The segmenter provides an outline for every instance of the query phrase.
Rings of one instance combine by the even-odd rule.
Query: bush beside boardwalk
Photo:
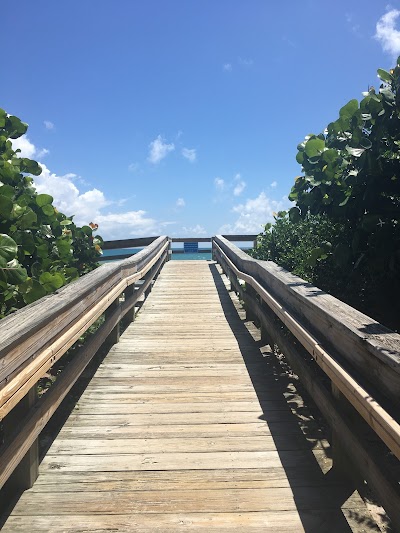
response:
[[[43,170],[36,161],[20,156],[20,149],[13,150],[12,140],[20,137],[26,133],[28,126],[17,117],[8,114],[0,108],[0,318],[51,293],[82,275],[96,268],[101,251],[102,240],[100,236],[94,236],[92,232],[98,228],[94,223],[79,228],[73,221],[73,216],[68,217],[53,207],[53,197],[47,194],[38,194],[34,186],[32,176],[39,176]]]
[[[259,239],[252,256],[274,261],[395,330],[400,329],[400,108],[400,56],[396,65],[390,72],[378,68],[378,76],[382,82],[378,91],[371,86],[360,103],[353,99],[340,109],[338,119],[331,123],[318,135],[308,135],[298,146],[297,162],[302,165],[303,176],[297,177],[288,198],[297,205],[275,216],[275,226],[268,224]]]

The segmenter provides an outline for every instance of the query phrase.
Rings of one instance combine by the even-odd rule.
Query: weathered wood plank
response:
[[[288,411],[287,402],[276,400],[268,402],[263,402],[262,408],[257,400],[246,402],[227,402],[217,406],[213,403],[207,402],[193,403],[195,402],[179,403],[151,403],[143,404],[119,402],[107,402],[102,403],[98,401],[88,403],[84,401],[79,402],[77,409],[79,409],[79,415],[92,414],[104,415],[125,414],[147,414],[156,413],[160,414],[167,413],[171,414],[174,413],[204,413],[215,412],[217,408],[219,413],[233,412],[237,413],[244,412],[253,412],[261,416],[272,411]]]
[[[25,493],[21,500],[21,505],[16,508],[13,516],[24,515],[38,516],[53,515],[56,507],[58,515],[82,514],[86,513],[93,514],[99,511],[103,514],[137,513],[234,512],[290,511],[308,509],[337,509],[338,505],[348,509],[354,507],[354,498],[349,498],[346,490],[341,487],[331,487],[327,488],[319,487],[303,487],[295,497],[291,488],[274,488],[207,490],[201,489],[190,491],[169,490],[165,491],[136,491],[133,499],[129,493],[123,492],[118,493],[103,491],[101,495],[101,503],[99,507],[99,496],[97,491],[81,493],[68,492],[62,495],[58,491],[42,493],[39,501],[34,493]]]
[[[66,532],[76,532],[89,531],[93,533],[102,533],[115,530],[123,532],[147,533],[151,532],[162,533],[173,533],[183,531],[216,531],[220,533],[231,533],[233,528],[237,533],[264,533],[269,530],[278,533],[306,533],[313,532],[336,533],[347,533],[351,531],[366,533],[379,531],[371,520],[364,520],[364,508],[340,511],[329,511],[307,510],[302,512],[300,517],[297,511],[246,512],[220,513],[190,513],[121,514],[109,515],[100,513],[94,514],[79,514],[65,516],[49,515],[44,517],[38,516],[13,516],[3,529],[4,533],[17,533],[29,531],[36,531],[52,533],[56,530]],[[350,529],[349,523],[354,516],[356,523],[354,529]],[[357,526],[357,518],[362,525]]]
[[[266,469],[235,469],[223,470],[219,469],[197,470],[160,470],[107,472],[86,472],[84,478],[80,472],[67,472],[49,471],[40,475],[31,492],[51,492],[55,490],[59,492],[87,491],[114,490],[127,492],[142,490],[188,490],[192,491],[201,489],[212,490],[222,490],[236,488],[283,488],[326,485],[326,479],[318,467],[311,469],[301,463],[294,468],[288,470],[289,474],[284,470],[276,468]]]
[[[69,418],[65,425],[67,427],[73,426],[76,427],[91,425],[136,426],[154,424],[158,425],[207,424],[246,423],[258,422],[263,419],[268,419],[268,422],[296,422],[294,415],[290,412],[286,412],[281,410],[271,410],[266,413],[241,411],[237,412],[233,412],[163,413],[127,414],[80,414],[78,408]]]
[[[173,438],[141,439],[116,438],[111,441],[107,439],[64,439],[59,437],[48,453],[55,455],[105,455],[110,456],[124,454],[168,453],[181,452],[186,453],[232,451],[236,452],[268,451],[278,448],[283,451],[321,448],[321,444],[317,442],[312,445],[305,440],[303,435],[275,436],[224,437],[212,438],[186,438],[183,434],[181,437]]]
[[[85,395],[79,401],[80,406],[91,403],[96,403],[100,404],[104,402],[110,404],[114,402],[123,403],[157,404],[159,403],[171,405],[175,403],[179,404],[194,403],[219,403],[222,409],[225,408],[224,403],[247,401],[256,401],[254,395],[254,391],[242,391],[214,392],[201,392],[193,391],[170,393],[136,393],[131,390],[114,390],[105,386],[100,388],[89,387],[85,392]],[[257,396],[258,402],[260,402],[286,399],[299,405],[304,403],[302,398],[292,392],[283,393],[279,390],[261,391]]]
[[[253,423],[218,423],[212,424],[208,423],[194,425],[190,423],[181,425],[177,424],[165,425],[160,424],[152,425],[125,425],[121,424],[111,425],[99,425],[95,419],[90,426],[88,422],[81,426],[72,424],[64,426],[60,433],[60,437],[65,438],[108,438],[112,439],[121,438],[157,438],[170,437],[182,435],[188,438],[197,437],[204,437],[219,438],[223,436],[229,436],[238,437],[272,435],[276,438],[282,435],[298,435],[302,428],[313,437],[318,436],[318,427],[315,422],[310,423],[309,421],[302,426],[299,421],[298,425],[290,424],[283,422],[270,422],[260,421]]]

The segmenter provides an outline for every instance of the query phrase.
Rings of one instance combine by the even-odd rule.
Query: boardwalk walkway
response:
[[[262,357],[259,347],[243,323],[219,273],[217,265],[203,261],[171,261],[165,265],[140,313],[107,356],[41,464],[39,477],[33,488],[25,492],[4,526],[4,532],[33,531],[130,531],[141,532],[210,531],[289,532],[324,532],[376,531],[369,522],[362,500],[324,474],[317,462],[324,457],[324,442],[315,423],[296,392],[293,378],[283,373],[275,357],[266,351]]]

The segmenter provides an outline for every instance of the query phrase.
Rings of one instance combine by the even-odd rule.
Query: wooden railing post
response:
[[[111,346],[119,342],[120,330],[120,326],[119,321],[108,336],[107,339],[106,343],[110,346]],[[106,321],[116,310],[120,308],[120,306],[119,297],[113,301],[113,302],[107,309],[105,312],[105,317]]]
[[[262,314],[267,320],[261,320],[260,323],[261,342],[265,345],[269,345],[272,351],[274,351],[276,342],[275,344],[274,338],[271,332],[272,332],[273,328],[266,325],[268,323],[276,321],[276,318],[274,314],[264,301],[261,301],[259,304],[262,310]]]
[[[133,322],[135,318],[135,307],[133,304],[132,307],[126,312],[125,316],[125,320],[129,323]],[[134,294],[135,290],[135,286],[136,285],[132,284],[125,289],[124,293],[125,301],[127,301]]]
[[[172,239],[170,238],[168,239],[169,243],[166,256],[166,262],[171,260],[172,252]]]
[[[229,282],[227,289],[230,293],[233,289],[232,288],[232,285],[233,287],[231,279],[232,273],[228,266],[224,270],[226,276]]]
[[[249,305],[245,303],[246,319],[246,321],[249,321],[258,322],[258,317],[254,314]],[[246,283],[245,290],[246,293],[248,297],[257,300],[257,294],[253,287]]]
[[[145,300],[146,300],[148,296],[151,292],[152,288],[152,280],[151,280],[148,286],[144,292],[144,296]],[[149,277],[152,278],[153,276],[153,268],[151,268],[149,272]]]
[[[361,486],[363,481],[360,477],[359,471],[355,468],[354,463],[351,459],[348,448],[343,441],[343,437],[340,431],[337,431],[335,427],[332,427],[331,443],[332,451],[332,458],[333,470],[339,477],[345,477],[354,481],[356,485]],[[360,430],[360,424],[359,417],[349,402],[336,385],[335,383],[331,382],[331,389],[338,411],[346,418],[349,425],[351,427],[355,430]]]
[[[11,493],[31,488],[38,477],[39,459],[39,450],[38,439],[36,439],[10,477],[8,481],[8,488]],[[37,387],[35,384],[25,396],[5,418],[3,422],[6,442],[7,442],[7,436],[13,433],[19,423],[26,415],[36,402],[38,397],[37,392]]]

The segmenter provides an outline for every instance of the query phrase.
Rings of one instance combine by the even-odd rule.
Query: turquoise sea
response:
[[[201,251],[197,253],[172,253],[171,260],[211,260],[212,257],[211,250],[209,251]],[[103,252],[103,258],[102,262],[106,262],[111,260],[112,256],[124,254],[134,254],[140,252],[141,248],[135,249],[127,249],[105,250]]]
[[[173,248],[171,259],[174,260],[211,260],[212,256],[211,249],[205,249],[201,250],[197,253],[182,253],[182,251],[176,252]],[[134,254],[139,252],[143,248],[120,248],[122,249],[108,250],[104,250],[102,263],[112,260],[112,256],[124,254]],[[248,245],[239,247],[244,250],[250,249]]]
[[[211,251],[209,252],[187,253],[172,253],[172,260],[211,260],[212,256]]]

